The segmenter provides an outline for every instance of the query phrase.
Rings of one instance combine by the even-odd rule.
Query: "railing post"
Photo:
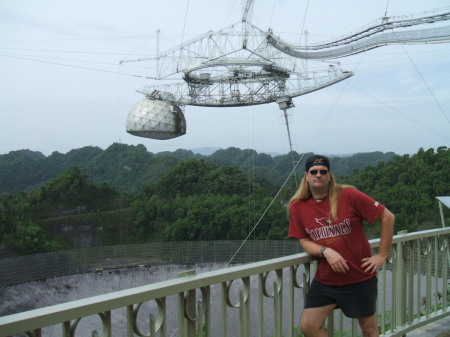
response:
[[[259,273],[261,274],[258,274],[258,307],[257,312],[258,316],[257,323],[257,336],[259,337],[263,337],[264,333],[264,324],[263,326],[264,318],[264,287],[265,287],[263,274]]]
[[[134,337],[134,324],[133,309],[133,305],[128,305],[126,309],[126,313],[127,329],[127,337]]]
[[[193,314],[196,310],[196,290],[194,289],[188,291],[186,296],[185,299],[185,310]],[[185,317],[185,319],[187,323],[187,337],[195,337],[196,335],[196,322],[189,319]]]
[[[406,271],[405,258],[403,250],[403,242],[398,242],[396,246],[396,256],[397,254],[396,263],[396,275],[395,280],[396,284],[395,301],[395,327],[401,326],[405,323],[406,317]],[[402,231],[398,231],[397,235],[407,235],[407,230]]]
[[[179,305],[178,303],[179,311],[178,315],[179,317],[179,321],[180,335],[183,337],[196,337],[196,322],[189,319],[187,312],[192,313],[196,311],[196,291],[194,288],[193,290],[189,290],[186,295],[184,292],[179,294]],[[194,270],[190,270],[178,274],[178,277],[186,277],[190,276],[195,275],[196,271]]]
[[[222,282],[221,285],[221,335],[222,337],[226,337],[228,329],[227,328],[227,321],[228,317],[227,312],[227,286],[226,282]]]
[[[71,322],[69,321],[67,321],[63,323],[63,337],[70,337],[72,336],[71,329]]]
[[[250,297],[249,299],[250,293],[250,279],[251,278],[247,277],[242,278],[243,285],[243,289],[239,293],[239,306],[240,328],[240,336],[245,337],[250,335]]]
[[[438,201],[440,214],[442,226],[444,228],[446,227],[444,214],[443,209],[442,203],[439,199]],[[450,252],[447,248],[447,262],[448,262],[447,266],[450,266]],[[444,253],[445,255],[445,252]]]
[[[296,270],[294,266],[289,267],[289,293],[288,297],[289,299],[288,320],[287,318],[288,324],[288,337],[293,337],[294,331],[294,292],[295,286]]]
[[[277,280],[273,283],[274,299],[274,337],[282,337],[282,308],[283,310],[282,301],[282,282],[283,270],[281,269],[276,270]]]

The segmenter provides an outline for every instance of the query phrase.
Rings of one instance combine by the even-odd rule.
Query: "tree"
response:
[[[344,181],[357,187],[382,203],[396,214],[396,230],[406,229],[410,231],[416,230],[421,226],[429,227],[439,223],[439,211],[435,196],[450,195],[450,171],[448,163],[450,162],[450,149],[446,147],[439,147],[436,153],[433,149],[425,150],[420,148],[416,155],[395,156],[392,160],[386,163],[380,163],[375,167],[369,166],[361,171],[355,171],[353,175],[349,177]]]
[[[139,202],[141,210],[135,224],[139,225],[138,233],[146,233],[146,240],[155,239],[150,233],[161,233],[159,229],[164,228],[164,233],[162,239],[170,241],[191,240],[206,240],[239,239],[245,238],[270,204],[272,198],[268,197],[273,189],[272,185],[266,181],[264,187],[247,175],[235,167],[219,167],[203,160],[189,159],[180,163],[157,183],[146,189],[147,200]],[[270,231],[272,238],[285,239],[287,234],[287,222],[285,210],[281,203],[275,201],[254,232],[253,238],[264,239]],[[152,230],[158,227],[158,231]]]

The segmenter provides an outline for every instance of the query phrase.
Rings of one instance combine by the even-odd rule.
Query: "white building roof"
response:
[[[441,203],[450,209],[450,196],[438,196],[440,197],[436,197]]]

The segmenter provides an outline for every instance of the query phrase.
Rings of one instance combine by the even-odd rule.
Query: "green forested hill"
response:
[[[77,167],[73,166],[38,189],[28,192],[18,192],[14,194],[5,193],[0,198],[0,243],[19,253],[26,254],[56,250],[73,246],[73,242],[68,242],[65,233],[71,230],[74,225],[79,229],[83,226],[102,226],[109,227],[110,221],[102,223],[95,223],[91,221],[102,213],[120,209],[126,206],[124,198],[114,189],[105,185],[98,185],[91,182]],[[49,226],[49,219],[56,219],[59,229]],[[91,219],[85,218],[81,220],[75,217],[81,214],[88,214],[92,215]]]
[[[446,147],[440,147],[436,151],[432,149],[426,150],[420,149],[416,155],[395,156],[390,162],[381,162],[375,166],[369,166],[356,172],[345,180],[346,182],[355,186],[387,206],[396,213],[396,218],[402,229],[413,231],[418,227],[435,227],[438,215],[438,204],[435,196],[450,196],[450,149]]]
[[[270,204],[276,188],[273,184],[264,178],[253,179],[235,167],[220,167],[202,160],[189,159],[179,163],[176,167],[155,184],[147,188],[143,197],[136,200],[132,205],[137,211],[134,227],[138,233],[138,237],[149,241],[158,233],[156,237],[168,241],[203,240],[236,240],[245,238]],[[287,238],[286,212],[282,203],[277,200],[259,222],[257,227],[252,233],[252,237],[258,239],[283,239]]]
[[[285,239],[287,231],[286,224],[286,211],[281,202],[275,202],[266,213],[263,219],[259,219],[271,202],[276,186],[263,177],[252,177],[234,167],[222,167],[196,159],[186,159],[171,168],[155,183],[148,186],[144,192],[133,196],[125,196],[105,184],[95,184],[76,167],[72,167],[36,190],[11,194],[3,194],[0,198],[0,242],[19,254],[42,252],[83,246],[158,241],[241,239],[258,223],[251,237],[259,239]]]
[[[150,153],[142,144],[137,146],[115,143],[105,150],[95,147],[86,147],[72,150],[65,154],[55,152],[47,157],[40,153],[27,150],[13,151],[4,155],[0,155],[0,195],[5,192],[12,193],[24,190],[37,188],[72,166],[76,166],[95,183],[104,183],[120,191],[135,194],[142,192],[146,186],[155,182],[180,161],[187,159],[201,159],[222,166],[235,166],[248,173],[265,177],[276,184],[281,185],[292,170],[293,165],[292,160],[300,160],[297,171],[301,176],[304,166],[304,161],[309,154],[302,155],[295,153],[273,157],[264,153],[258,153],[253,150],[243,150],[231,147],[223,150],[219,150],[208,156],[196,154],[189,150],[179,150],[172,152]],[[362,169],[368,165],[375,166],[378,162],[391,160],[395,153],[371,152],[342,157],[330,157],[334,174],[338,177],[352,174],[355,169]]]
[[[0,156],[0,183],[2,190],[0,197],[0,245],[6,246],[17,255],[87,246],[156,241],[243,239],[250,234],[253,239],[286,239],[288,219],[285,205],[297,187],[293,178],[280,190],[292,169],[292,155],[273,157],[250,150],[229,149],[220,150],[209,156],[201,156],[186,150],[156,154],[149,153],[143,145],[134,146],[114,144],[105,150],[89,147],[71,151],[64,155],[56,152],[47,157],[37,152],[22,150]],[[417,154],[400,156],[378,152],[342,157],[330,157],[332,170],[339,182],[351,184],[384,204],[396,214],[396,231],[403,229],[433,228],[440,225],[436,195],[450,195],[450,149],[445,146],[435,150],[419,150]],[[299,178],[303,173],[306,155],[299,164],[297,172]],[[377,226],[372,227],[376,236]]]

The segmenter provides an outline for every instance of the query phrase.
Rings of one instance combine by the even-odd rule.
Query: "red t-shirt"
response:
[[[337,220],[330,219],[330,206],[327,197],[320,201],[312,199],[292,202],[290,206],[290,214],[289,237],[300,239],[308,238],[322,246],[330,247],[340,253],[347,262],[349,269],[346,273],[338,273],[333,271],[325,258],[320,260],[315,277],[318,281],[328,285],[345,285],[365,281],[375,276],[371,273],[366,273],[361,267],[363,257],[371,257],[371,248],[363,229],[363,220],[372,223],[378,219],[385,207],[365,194],[353,188],[341,189],[338,207]]]

